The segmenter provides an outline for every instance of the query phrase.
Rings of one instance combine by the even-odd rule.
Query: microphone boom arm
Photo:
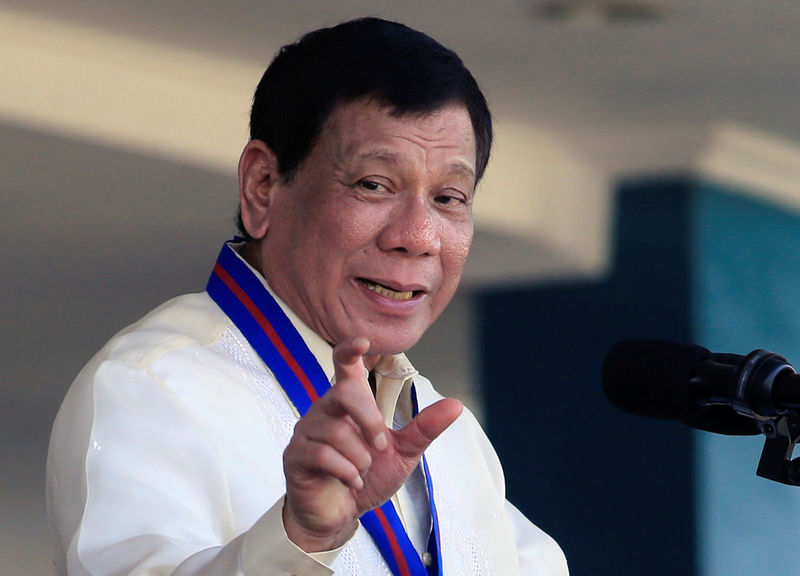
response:
[[[800,486],[800,458],[793,459],[794,448],[800,439],[800,419],[797,410],[776,407],[774,386],[779,377],[796,374],[793,368],[782,356],[760,349],[748,354],[738,371],[735,388],[732,392],[732,406],[738,413],[755,419],[761,431],[766,437],[756,474],[761,477],[789,485]]]
[[[798,415],[792,411],[771,420],[765,420],[758,423],[762,431],[766,437],[756,474],[761,477],[789,485],[800,486],[800,458],[792,458],[795,445],[800,439],[800,426],[798,422]]]

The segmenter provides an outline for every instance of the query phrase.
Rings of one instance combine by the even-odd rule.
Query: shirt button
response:
[[[421,559],[424,566],[429,567],[432,565],[433,560],[432,556],[429,552],[425,551],[422,555]]]

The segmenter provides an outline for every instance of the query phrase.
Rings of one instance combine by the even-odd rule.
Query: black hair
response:
[[[476,181],[481,178],[488,162],[492,141],[492,122],[486,101],[474,78],[457,55],[427,35],[402,24],[368,16],[310,32],[294,43],[282,47],[262,77],[255,92],[250,121],[250,138],[264,141],[276,156],[281,177],[288,181],[294,176],[316,141],[335,106],[362,98],[372,98],[388,107],[393,115],[426,114],[452,103],[463,105],[469,113],[476,141]],[[239,214],[238,225],[241,233],[247,237]]]

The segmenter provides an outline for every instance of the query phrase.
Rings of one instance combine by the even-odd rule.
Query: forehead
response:
[[[333,110],[320,135],[320,142],[337,148],[339,153],[349,159],[379,154],[384,149],[403,149],[413,154],[416,149],[429,155],[438,153],[452,156],[454,161],[464,162],[474,175],[476,160],[476,140],[467,108],[459,104],[447,104],[427,113],[394,114],[391,107],[366,99],[337,105]]]

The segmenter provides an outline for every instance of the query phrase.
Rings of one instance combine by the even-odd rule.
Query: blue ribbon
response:
[[[222,248],[207,286],[208,294],[234,323],[272,372],[302,416],[331,386],[323,370],[296,329],[261,281],[244,262],[227,242]],[[422,461],[428,489],[433,525],[428,550],[433,560],[431,566],[426,568],[413,546],[391,501],[363,514],[360,520],[378,547],[395,576],[442,576],[439,529],[432,484],[427,462],[423,456]],[[412,386],[412,400],[415,416],[418,411],[416,393]]]

